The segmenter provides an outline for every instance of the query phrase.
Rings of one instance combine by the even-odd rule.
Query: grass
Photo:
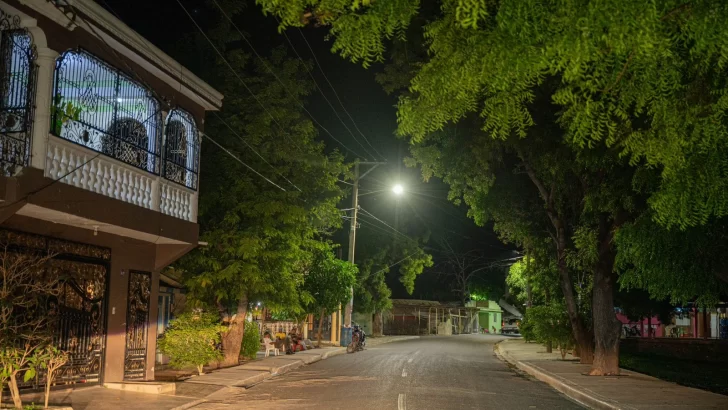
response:
[[[631,370],[664,380],[674,382],[681,385],[706,390],[728,396],[728,364],[724,363],[691,361],[662,356],[625,352],[620,352],[620,367]]]

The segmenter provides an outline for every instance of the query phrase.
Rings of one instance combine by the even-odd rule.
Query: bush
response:
[[[245,323],[243,339],[240,354],[245,358],[251,359],[255,358],[257,353],[260,348],[260,335],[258,327],[256,323],[246,321]]]
[[[169,327],[158,342],[158,346],[161,352],[170,357],[170,366],[177,368],[181,368],[189,366],[195,366],[199,374],[202,374],[203,366],[211,362],[222,358],[222,353],[216,348],[221,339],[220,333],[225,331],[225,327],[219,324],[219,319],[216,314],[195,312],[183,314],[171,322]]]
[[[573,336],[569,320],[564,306],[559,304],[554,304],[543,306],[535,306],[527,309],[524,321],[527,324],[524,335],[523,323],[521,327],[522,335],[529,340],[535,340],[540,343],[546,343],[551,342],[555,345],[559,346],[561,350],[562,358],[565,357],[566,351],[574,347],[574,343]]]

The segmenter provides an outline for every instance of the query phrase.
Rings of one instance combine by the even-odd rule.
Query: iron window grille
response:
[[[78,144],[143,170],[160,175],[160,165],[162,122],[160,105],[151,92],[119,70],[86,51],[81,49],[67,51],[57,58],[52,113],[51,132],[59,137]]]
[[[165,131],[165,144],[163,164],[163,178],[195,190],[197,190],[199,162],[199,151],[200,145],[197,127],[193,118],[190,114],[176,107],[167,116]]]
[[[0,173],[7,175],[13,175],[18,167],[27,166],[29,162],[35,97],[37,70],[35,62],[37,55],[36,48],[28,31],[20,26],[20,20],[18,16],[12,16],[0,11]]]

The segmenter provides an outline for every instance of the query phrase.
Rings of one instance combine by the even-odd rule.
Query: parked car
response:
[[[504,334],[519,334],[519,328],[520,320],[516,319],[510,319],[502,326],[501,333]]]

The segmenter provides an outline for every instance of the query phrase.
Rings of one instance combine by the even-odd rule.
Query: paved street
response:
[[[232,409],[268,409],[291,405],[302,409],[427,409],[577,409],[581,407],[542,383],[516,373],[494,355],[492,346],[502,338],[488,335],[468,335],[448,337],[427,337],[415,340],[396,342],[370,348],[363,352],[338,356],[263,382],[249,389],[230,388],[216,395],[217,400],[196,406],[193,410]]]

